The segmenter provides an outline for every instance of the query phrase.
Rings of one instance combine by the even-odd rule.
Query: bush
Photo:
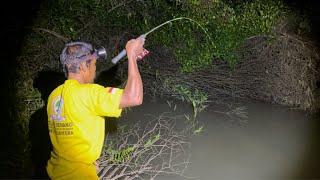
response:
[[[93,0],[83,1],[66,1],[59,0],[55,1],[50,1],[50,8],[48,21],[50,28],[56,30],[64,35],[73,39],[77,39],[81,35],[78,30],[89,25],[96,27],[103,26],[113,29],[116,32],[126,32],[134,36],[138,36],[147,32],[154,27],[168,20],[179,17],[185,17],[193,19],[194,21],[183,20],[179,22],[173,22],[169,26],[165,26],[149,35],[147,44],[151,47],[158,45],[162,45],[173,49],[176,59],[181,65],[181,70],[185,72],[190,72],[211,65],[213,58],[226,60],[232,66],[236,63],[237,59],[236,51],[246,38],[253,36],[270,33],[273,26],[277,21],[280,15],[284,10],[284,6],[279,1],[265,0],[267,1],[255,0],[248,2],[229,4],[221,0],[189,0],[185,1],[175,0],[164,1],[160,0],[145,1],[131,0],[124,1],[120,3],[116,1],[97,1]]]

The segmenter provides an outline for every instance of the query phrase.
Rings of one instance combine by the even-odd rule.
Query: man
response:
[[[128,41],[126,47],[128,62],[128,78],[127,83],[124,89],[108,87],[107,88],[93,83],[95,77],[96,69],[97,54],[90,44],[82,42],[75,42],[67,44],[60,55],[60,60],[67,77],[65,83],[56,88],[49,96],[47,107],[49,132],[51,141],[53,145],[53,150],[50,158],[47,164],[47,170],[48,174],[51,179],[98,179],[95,162],[99,158],[102,148],[104,142],[105,128],[104,116],[119,117],[123,108],[142,104],[143,98],[143,89],[142,82],[138,68],[137,62],[147,51],[143,48],[144,42],[144,38],[138,38]]]

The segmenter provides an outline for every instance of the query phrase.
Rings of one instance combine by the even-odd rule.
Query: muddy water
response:
[[[291,179],[320,178],[319,169],[320,158],[319,153],[319,120],[312,119],[304,112],[274,105],[260,103],[245,102],[233,107],[234,108],[242,106],[248,108],[244,111],[248,118],[240,118],[237,116],[228,116],[221,112],[230,112],[231,109],[225,109],[218,107],[209,107],[206,112],[202,112],[198,117],[199,122],[204,126],[204,132],[199,135],[191,137],[190,158],[191,163],[186,170],[185,175],[197,179],[239,180],[280,179],[278,180]],[[165,100],[148,101],[146,99],[142,106],[134,108],[126,114],[121,124],[129,121],[134,122],[140,119],[147,119],[148,114],[159,115],[165,112],[172,112],[178,115],[190,113],[191,109],[188,105],[179,103],[173,103],[170,108],[168,104]],[[186,179],[178,176],[161,176],[156,179],[166,180],[169,179]],[[182,127],[184,119],[182,118],[178,122]],[[178,104],[177,105],[174,111],[174,104]]]

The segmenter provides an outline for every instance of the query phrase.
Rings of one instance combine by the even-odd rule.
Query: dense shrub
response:
[[[148,1],[128,0],[120,2],[116,1],[99,1],[93,0],[79,1],[68,1],[58,0],[49,2],[48,25],[51,29],[55,30],[64,35],[73,39],[81,38],[80,30],[87,26],[98,27],[104,26],[115,31],[124,32],[124,31],[136,36],[145,33],[154,27],[168,20],[179,17],[193,18],[194,22],[186,20],[177,21],[161,28],[148,36],[148,45],[163,45],[169,48],[172,48],[178,62],[181,63],[181,69],[186,72],[201,68],[210,65],[213,59],[222,59],[227,61],[232,66],[236,63],[237,57],[236,51],[246,38],[253,36],[270,33],[273,26],[277,21],[284,9],[283,5],[278,1],[267,0],[239,1],[236,3],[226,3],[221,0],[188,0],[184,1],[176,0],[156,0]]]

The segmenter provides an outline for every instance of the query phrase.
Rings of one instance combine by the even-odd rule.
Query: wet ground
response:
[[[320,128],[320,119],[315,116],[311,116],[302,111],[292,109],[280,106],[260,103],[247,102],[236,105],[231,108],[209,107],[206,112],[199,113],[198,119],[204,128],[204,132],[191,138],[190,159],[191,163],[186,170],[185,175],[196,179],[241,180],[253,180],[266,179],[270,180],[305,179],[320,179],[320,145],[319,140]],[[173,112],[178,115],[190,113],[191,109],[187,104],[178,103],[174,112],[174,103],[169,107],[168,103],[162,100],[150,101],[145,100],[142,106],[133,108],[125,115],[126,117],[121,123],[125,123],[129,120],[133,122],[139,119],[147,119],[148,114],[159,115],[165,112]],[[224,113],[228,112],[238,107],[246,107],[242,114],[249,116],[246,118],[239,118],[239,116],[228,116]],[[166,180],[171,179],[185,179],[185,178],[174,176],[161,176],[156,179]],[[184,120],[182,117],[178,122],[178,126],[182,126]]]

